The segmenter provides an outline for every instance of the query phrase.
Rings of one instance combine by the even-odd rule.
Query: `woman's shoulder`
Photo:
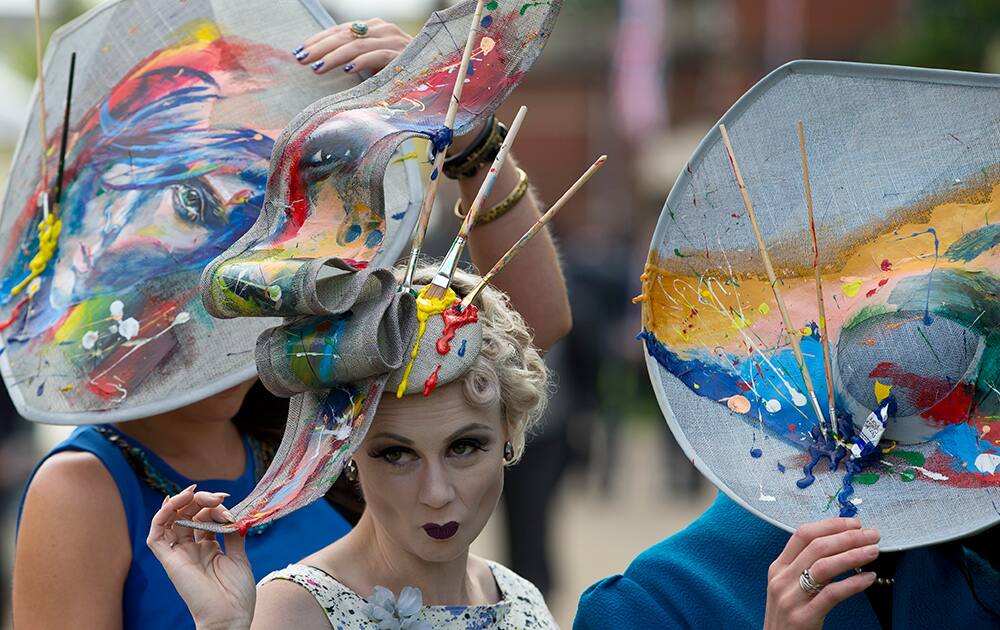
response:
[[[673,620],[677,623],[700,625],[718,619],[754,619],[763,613],[763,587],[766,583],[767,569],[787,541],[789,535],[752,514],[721,493],[713,505],[688,527],[639,554],[623,573],[603,579],[587,589],[581,597],[574,627],[581,629],[621,622],[625,628],[642,627],[643,620]]]
[[[305,564],[292,564],[280,570],[270,573],[258,583],[258,595],[253,628],[271,628],[285,626],[304,628],[354,627],[353,623],[363,620],[364,600],[321,569]]]
[[[510,627],[527,628],[557,628],[542,594],[533,583],[519,575],[504,565],[493,561],[474,558],[483,562],[488,568],[501,591],[503,601],[509,604],[511,611],[507,614],[512,615]]]

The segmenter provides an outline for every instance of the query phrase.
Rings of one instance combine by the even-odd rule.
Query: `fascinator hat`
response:
[[[382,174],[393,161],[396,147],[409,137],[425,137],[439,153],[454,133],[461,134],[487,119],[509,94],[540,53],[562,4],[557,1],[528,6],[517,2],[483,2],[466,1],[435,14],[396,61],[358,87],[317,101],[292,120],[275,143],[263,208],[256,222],[241,238],[204,268],[201,285],[206,310],[215,317],[249,321],[281,317],[283,322],[262,332],[257,341],[255,355],[260,379],[273,394],[292,397],[285,434],[270,466],[252,493],[232,510],[235,524],[182,523],[217,532],[244,532],[276,519],[324,495],[363,440],[385,390],[399,395],[432,395],[435,388],[463,377],[478,357],[484,335],[474,294],[458,296],[450,287],[451,274],[439,291],[408,269],[403,288],[386,260],[373,258],[369,251],[381,241]],[[470,35],[464,53],[455,34]],[[432,187],[439,172],[431,172]]]
[[[882,550],[901,550],[967,536],[1000,522],[1000,327],[1000,108],[1000,76],[835,62],[796,61],[773,71],[739,100],[700,144],[669,194],[654,235],[643,278],[641,337],[653,386],[668,423],[688,457],[717,487],[758,516],[789,531],[804,523],[838,515],[856,515],[866,526],[880,528]]]
[[[318,77],[299,67],[289,51],[317,31],[334,23],[316,1],[223,3],[210,0],[112,0],[59,29],[52,37],[44,64],[46,112],[38,95],[15,154],[0,226],[0,371],[20,413],[33,421],[61,424],[119,422],[170,411],[217,393],[255,376],[254,339],[280,320],[274,319],[212,319],[202,304],[197,284],[205,265],[236,242],[259,219],[275,138],[293,117],[317,99],[355,86],[357,78]],[[358,265],[387,266],[399,256],[409,239],[421,198],[420,173],[412,146],[406,145],[367,182],[379,192],[360,224],[330,215],[339,248]],[[49,134],[42,143],[37,132],[40,116],[47,115]],[[61,195],[45,208],[40,198],[61,188]],[[76,52],[75,81],[70,66],[70,52]],[[38,175],[44,154],[47,179]]]

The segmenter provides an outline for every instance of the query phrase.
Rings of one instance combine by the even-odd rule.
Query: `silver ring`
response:
[[[814,596],[820,592],[824,587],[825,585],[818,584],[811,575],[809,569],[805,568],[801,573],[799,581],[799,585],[803,592],[810,596]]]

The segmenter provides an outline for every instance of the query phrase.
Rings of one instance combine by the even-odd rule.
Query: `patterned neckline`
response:
[[[155,492],[164,496],[173,496],[184,489],[181,485],[171,479],[152,462],[148,450],[130,440],[120,431],[109,425],[95,425],[95,430],[110,443],[121,451],[127,462],[141,481]],[[275,449],[251,436],[243,435],[251,451],[254,479],[255,484],[259,482],[274,456]],[[269,528],[270,523],[248,529],[247,535],[259,535]]]

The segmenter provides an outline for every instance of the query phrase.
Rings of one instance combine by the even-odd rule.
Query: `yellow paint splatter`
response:
[[[890,385],[883,384],[876,379],[874,388],[876,399],[879,404],[891,395],[891,390],[892,386]]]
[[[842,284],[842,293],[847,297],[855,297],[858,293],[863,285],[863,281],[855,281],[851,282]]]
[[[766,303],[761,303],[757,308],[757,310],[761,315],[766,316],[770,313],[770,306]]]
[[[427,285],[421,290],[416,300],[418,326],[418,330],[410,358],[399,386],[396,393],[397,398],[402,398],[408,385],[408,379],[419,351],[421,340],[425,332],[428,319],[432,316],[440,314],[457,301],[457,295],[450,287],[442,298],[431,298],[426,295],[431,285]]]
[[[74,389],[74,385],[65,385],[60,388],[61,391],[65,392],[70,391]]]
[[[44,271],[53,256],[58,240],[62,225],[61,220],[57,219],[54,213],[50,213],[38,224],[38,232],[39,250],[29,263],[30,272],[27,277],[9,291],[11,296],[17,296],[27,286]]]

